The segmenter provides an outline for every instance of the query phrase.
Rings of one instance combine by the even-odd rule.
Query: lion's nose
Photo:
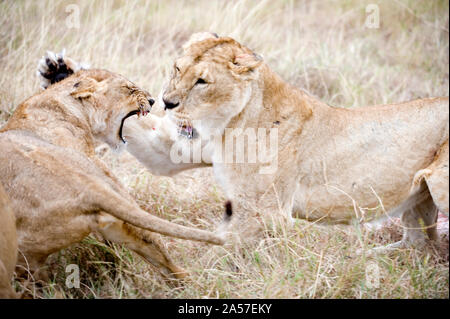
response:
[[[150,107],[151,105],[152,107],[155,102],[155,100],[151,98],[149,99],[148,100],[148,101],[150,105]]]
[[[172,109],[178,106],[179,104],[179,102],[175,103],[172,102],[165,99],[163,99],[163,101],[165,105],[165,109]]]

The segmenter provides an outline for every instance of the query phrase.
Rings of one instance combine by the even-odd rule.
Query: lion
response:
[[[166,111],[176,125],[197,133],[197,138],[210,142],[214,173],[237,217],[262,216],[279,216],[291,222],[293,217],[341,223],[356,218],[367,220],[380,213],[400,214],[404,232],[402,240],[389,247],[394,248],[424,245],[426,239],[423,229],[431,240],[437,239],[436,224],[438,210],[448,214],[449,206],[448,140],[449,136],[449,97],[429,98],[394,104],[369,106],[351,109],[332,107],[287,83],[271,70],[261,57],[230,37],[219,37],[215,34],[201,33],[193,36],[184,47],[184,54],[175,60],[172,76],[162,95]],[[273,131],[277,134],[277,151],[264,157],[264,161],[240,163],[236,159],[242,155],[246,158],[251,154],[251,146],[262,139],[264,145]],[[240,155],[237,146],[231,149],[232,161],[224,159],[223,152],[230,137],[245,141],[244,136],[248,142]],[[240,228],[243,223],[237,218]],[[269,166],[275,170],[265,170]]]
[[[2,148],[0,155],[0,179],[10,200],[16,218],[19,252],[19,265],[45,277],[45,272],[39,272],[48,255],[81,240],[92,232],[99,232],[106,240],[125,245],[142,256],[146,261],[155,266],[167,277],[184,278],[188,272],[173,263],[160,239],[153,232],[169,236],[220,245],[224,243],[224,234],[181,226],[159,218],[142,210],[120,182],[94,153],[95,140],[103,141],[115,149],[120,149],[124,143],[122,132],[124,123],[133,115],[146,115],[154,102],[149,93],[135,85],[122,76],[105,70],[91,69],[78,71],[63,79],[53,80],[47,89],[29,98],[19,105],[9,120],[0,130],[0,141]],[[63,55],[47,55],[41,63],[40,72],[46,79],[58,74],[58,70],[65,68]]]
[[[149,169],[153,174],[171,176],[187,169],[212,166],[217,180],[225,192],[228,201],[225,207],[240,215],[237,229],[248,238],[248,230],[242,220],[252,216],[280,216],[290,224],[295,217],[324,223],[347,223],[356,217],[361,221],[369,221],[383,215],[392,216],[401,215],[404,232],[402,240],[387,247],[388,249],[423,245],[426,241],[423,229],[431,240],[437,240],[436,223],[438,209],[448,215],[448,97],[417,100],[403,103],[347,109],[328,106],[305,92],[286,83],[268,67],[260,57],[231,38],[218,36],[210,33],[197,33],[184,46],[184,55],[176,60],[169,84],[161,93],[166,114],[162,117],[150,114],[146,117],[132,118],[125,123],[123,130],[127,150]],[[226,146],[226,131],[231,129],[232,137],[242,140],[249,130],[264,128],[269,136],[273,130],[278,134],[278,151],[263,163],[224,163],[223,150]],[[191,150],[194,143],[200,143],[201,161],[194,161],[191,154],[186,161],[173,161],[173,150],[186,149]],[[268,174],[264,172],[266,167],[277,167],[275,171]],[[237,158],[237,150],[231,149],[232,157]]]
[[[10,201],[2,187],[0,184],[0,217],[1,221],[0,228],[0,299],[18,297],[11,286],[11,281],[14,271],[17,259],[17,238],[14,213],[11,208]]]

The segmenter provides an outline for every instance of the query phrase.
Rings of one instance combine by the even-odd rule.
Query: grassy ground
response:
[[[424,97],[449,95],[449,33],[448,1],[355,1],[278,1],[98,1],[81,1],[77,4],[80,19],[79,28],[72,28],[71,1],[0,1],[0,125],[5,122],[18,104],[39,89],[35,74],[37,61],[47,50],[67,49],[69,55],[79,60],[120,73],[157,95],[171,67],[171,62],[180,52],[181,45],[193,32],[207,30],[234,37],[262,55],[272,68],[291,83],[303,88],[331,105],[349,107],[401,101]],[[224,248],[168,238],[166,242],[175,260],[190,271],[192,277],[183,284],[164,281],[154,269],[124,247],[106,244],[93,237],[51,256],[47,263],[51,271],[51,281],[42,284],[44,288],[30,291],[36,298],[112,298],[215,298],[449,298],[448,237],[444,242],[446,246],[424,253],[408,250],[370,258],[353,254],[356,249],[367,246],[385,244],[399,239],[400,229],[396,225],[372,233],[359,226],[324,226],[298,221],[293,231],[287,231],[269,225],[264,236],[253,242]],[[103,157],[144,209],[168,219],[186,225],[213,230],[222,213],[222,194],[215,184],[210,169],[199,169],[170,178],[152,176],[128,154],[117,155],[107,152]],[[79,289],[67,288],[65,284],[65,266],[72,263],[80,265],[81,285]],[[380,26],[374,29],[367,28],[364,23],[367,15],[365,8],[368,3],[379,4]],[[378,272],[379,282],[371,285],[371,268]],[[24,285],[16,281],[17,290],[22,290]]]

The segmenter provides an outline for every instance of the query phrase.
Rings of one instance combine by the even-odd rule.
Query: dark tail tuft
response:
[[[224,220],[228,222],[229,221],[231,220],[233,212],[232,207],[232,202],[230,201],[226,201],[225,206],[225,211]]]

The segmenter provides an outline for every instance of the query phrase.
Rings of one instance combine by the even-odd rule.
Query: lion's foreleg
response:
[[[104,238],[118,244],[123,244],[140,255],[148,262],[157,268],[164,276],[168,277],[175,276],[175,278],[180,279],[187,276],[187,272],[183,269],[174,264],[158,235],[149,231],[128,224],[108,214],[101,213],[98,219],[98,231],[102,234]]]

